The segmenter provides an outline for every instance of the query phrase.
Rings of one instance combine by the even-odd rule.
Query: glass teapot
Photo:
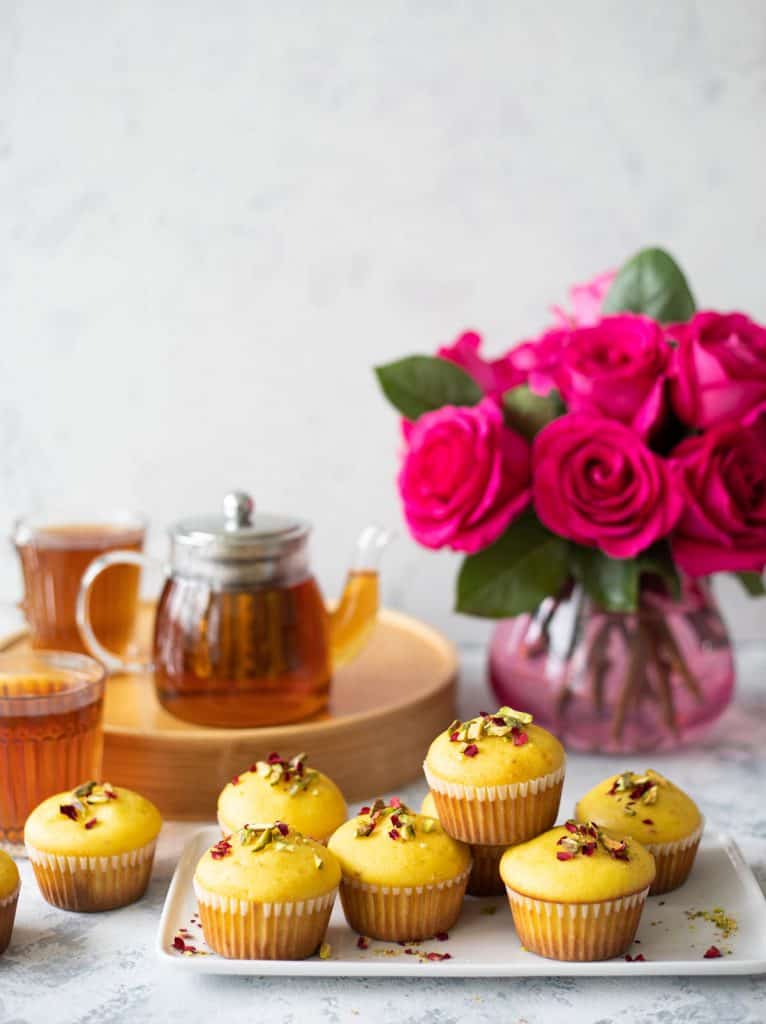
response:
[[[126,661],[100,644],[90,623],[89,600],[93,582],[107,567],[121,563],[144,565],[150,560],[135,551],[110,551],[92,561],[83,576],[77,603],[77,622],[86,648],[112,672],[153,672],[158,700],[168,711],[184,720],[207,726],[236,727],[283,724],[312,717],[327,707],[332,672],[355,656],[367,640],[375,621],[379,603],[378,561],[390,535],[376,526],[362,531],[342,595],[335,609],[328,611],[308,563],[308,523],[293,518],[256,512],[250,495],[234,491],[224,498],[223,515],[182,520],[170,529],[171,559],[156,612],[152,662]]]

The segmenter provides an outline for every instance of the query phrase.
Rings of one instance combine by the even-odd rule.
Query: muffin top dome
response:
[[[578,802],[575,813],[578,820],[593,820],[616,833],[630,836],[644,844],[672,842],[686,838],[702,827],[702,817],[695,803],[686,793],[660,774],[648,769],[643,775],[628,771],[609,777],[592,789]]]
[[[435,800],[430,790],[423,800],[421,805],[420,814],[426,816],[436,818],[438,819],[438,815]]]
[[[194,878],[195,885],[223,897],[267,903],[290,902],[318,898],[336,889],[340,880],[340,869],[336,857],[321,844],[282,822],[266,826],[246,826],[218,842],[202,856],[196,867]]]
[[[11,896],[17,891],[20,880],[18,869],[13,859],[4,851],[0,850],[0,902]]]
[[[569,820],[565,825],[554,828],[531,840],[505,850],[500,862],[500,875],[508,887],[526,896],[546,901],[566,903],[581,903],[611,900],[642,891],[650,886],[655,876],[654,858],[643,846],[629,838],[617,838],[592,823],[578,824]]]
[[[441,781],[479,787],[513,784],[552,774],[562,769],[565,761],[564,749],[558,740],[546,730],[533,724],[532,715],[503,706],[494,714],[483,713],[466,722],[456,720],[431,743],[424,766],[427,777],[431,773]]]
[[[67,856],[108,856],[132,850],[146,845],[156,838],[160,831],[162,820],[158,810],[149,800],[128,789],[90,781],[69,792],[63,792],[48,798],[35,808],[26,821],[24,839],[28,845],[43,852]]]
[[[324,842],[347,817],[347,808],[342,793],[334,782],[321,772],[307,766],[307,757],[302,752],[287,760],[272,752],[265,761],[259,761],[233,779],[223,788],[218,801],[218,818],[224,832],[234,832],[248,823],[266,823],[278,820],[287,822],[300,832]]]
[[[429,885],[452,880],[467,872],[471,864],[470,848],[447,835],[436,818],[414,813],[395,796],[388,804],[379,799],[341,826],[330,839],[328,847],[339,859],[344,877],[364,884],[403,887]]]

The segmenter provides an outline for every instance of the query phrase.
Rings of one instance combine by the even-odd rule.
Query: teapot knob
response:
[[[252,497],[244,491],[232,491],[225,496],[223,504],[226,531],[234,531],[252,525],[252,517],[255,506]]]

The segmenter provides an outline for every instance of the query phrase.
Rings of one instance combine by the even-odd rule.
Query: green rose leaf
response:
[[[640,571],[637,559],[613,559],[596,548],[572,547],[571,552],[572,570],[591,599],[600,607],[609,612],[634,612],[637,608]]]
[[[519,385],[505,392],[502,399],[505,423],[530,441],[543,427],[563,413],[564,408],[558,393],[554,391],[546,396],[540,396],[531,391],[527,385]]]
[[[667,544],[659,542],[635,558],[619,559],[612,558],[598,549],[579,547],[572,547],[572,563],[573,571],[593,601],[605,610],[611,612],[635,612],[638,606],[640,582],[643,575],[650,574],[660,576],[665,584],[669,595],[676,601],[681,597],[681,581]]]
[[[390,402],[408,419],[414,420],[423,414],[446,405],[471,406],[476,404],[483,398],[483,393],[472,377],[454,363],[437,357],[425,356],[413,356],[374,368],[382,390]]]
[[[648,248],[638,252],[621,268],[611,286],[603,304],[603,313],[615,313],[626,311],[645,314],[662,323],[688,320],[695,312],[695,301],[685,277],[679,266],[667,252],[658,248]]]
[[[567,543],[544,528],[532,513],[527,513],[509,527],[495,543],[479,553],[467,556],[463,562],[458,576],[456,610],[465,614],[488,618],[510,617],[535,610],[543,599],[558,592],[567,580],[569,573]]]
[[[760,573],[754,572],[743,572],[736,572],[732,574],[737,578],[745,590],[750,596],[757,597],[762,596],[766,594],[766,587]]]

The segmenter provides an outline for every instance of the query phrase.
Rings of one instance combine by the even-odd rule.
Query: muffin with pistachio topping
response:
[[[565,770],[564,748],[551,733],[533,723],[532,715],[503,706],[493,714],[484,713],[466,722],[454,721],[430,746],[424,765],[424,772],[434,799],[439,818],[448,834],[464,842],[486,846],[506,846],[522,842],[550,828],[557,816]]]
[[[271,825],[245,826],[221,840],[207,851],[197,864],[193,882],[204,936],[208,945],[223,957],[238,959],[302,959],[313,954],[320,946],[326,931],[340,880],[340,869],[336,858],[326,847],[278,820]]]
[[[347,819],[347,807],[341,791],[332,780],[321,772],[308,766],[306,753],[300,753],[288,759],[284,759],[274,752],[233,778],[223,789],[218,800],[218,820],[224,834],[235,832],[247,823],[266,823],[278,820],[286,822],[302,833],[326,844],[328,837]]]
[[[14,922],[20,888],[20,876],[14,860],[4,851],[0,849],[0,955],[4,952],[10,943]]]
[[[633,839],[611,834],[592,822],[578,823],[571,821],[506,851],[501,859],[500,872],[506,887],[516,930],[524,949],[548,958],[570,961],[591,961],[611,958],[625,952],[633,940],[655,872],[653,856]]]
[[[92,912],[112,909],[132,903],[143,895],[149,882],[156,842],[162,823],[158,809],[149,801],[131,790],[89,780],[72,791],[53,795],[36,807],[26,821],[24,835],[27,852],[43,897],[53,905],[67,910]]]
[[[499,873],[499,866],[500,860],[507,847],[506,845],[489,845],[471,844],[470,849],[472,860],[472,867],[467,886],[467,893],[472,896],[485,897],[501,895],[506,891]],[[420,813],[423,815],[438,818],[438,813],[433,795],[430,791],[423,800]]]
[[[656,866],[656,876],[651,889],[652,895],[668,892],[684,884],[692,868],[703,832],[703,819],[694,801],[682,790],[662,775],[650,769],[641,774],[628,771],[609,777],[589,791],[577,804],[576,817],[580,820],[595,819],[605,828],[634,838],[654,855]]]
[[[449,836],[436,818],[416,814],[395,797],[387,804],[381,798],[361,809],[358,815],[345,823],[331,837],[328,847],[339,858],[342,874],[340,893],[344,911],[350,926],[362,935],[389,941],[420,940],[448,930],[459,917],[471,865],[470,849]]]

